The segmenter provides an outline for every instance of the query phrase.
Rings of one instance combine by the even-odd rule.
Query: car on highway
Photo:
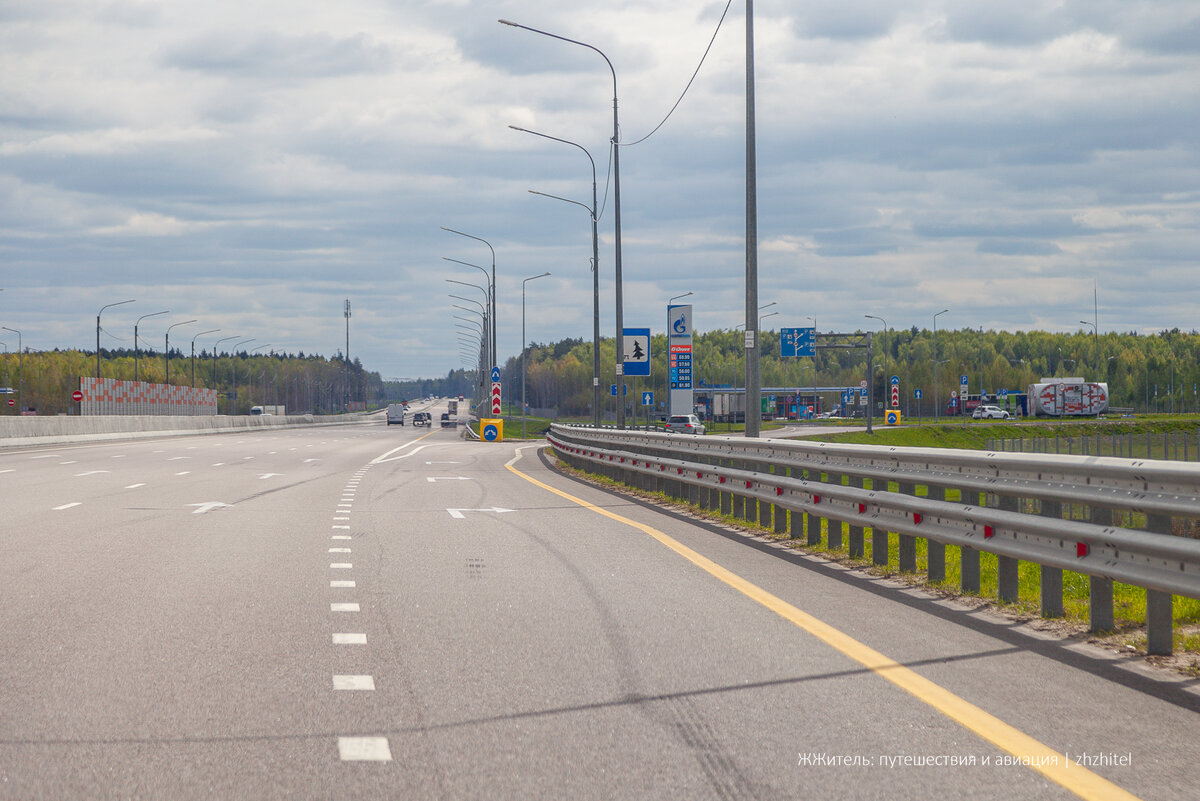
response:
[[[1009,413],[999,407],[992,405],[982,405],[975,408],[971,416],[976,419],[1010,419]]]
[[[451,427],[456,427],[457,421],[451,418],[450,413],[441,413],[440,423],[442,428]]]
[[[666,422],[665,428],[668,433],[683,433],[701,435],[705,434],[705,427],[694,414],[689,414],[685,415],[671,415]]]
[[[413,426],[429,426],[431,423],[431,414],[428,412],[416,412],[413,416]]]

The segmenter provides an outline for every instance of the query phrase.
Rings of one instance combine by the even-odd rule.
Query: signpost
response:
[[[815,357],[815,328],[780,328],[780,356],[784,358],[793,357]]]
[[[498,417],[502,414],[501,383],[501,374],[498,366],[493,366],[491,372],[491,378],[492,382],[490,411],[494,417]]]
[[[690,414],[693,410],[693,338],[692,305],[668,306],[668,380],[667,415]]]

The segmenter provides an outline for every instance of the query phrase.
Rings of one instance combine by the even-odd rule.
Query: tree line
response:
[[[221,414],[247,414],[253,405],[284,405],[289,413],[331,414],[346,410],[349,401],[361,401],[376,407],[386,397],[380,374],[365,370],[358,358],[347,363],[339,352],[334,358],[296,353],[263,354],[202,352],[194,357],[172,348],[170,356],[170,384],[216,389],[219,394],[219,409]],[[16,414],[20,410],[35,410],[40,415],[71,414],[77,410],[71,395],[79,386],[80,376],[96,376],[97,364],[95,351],[58,350],[0,354],[0,380],[20,393],[6,396],[17,402],[11,408],[6,404],[0,413]],[[167,383],[167,361],[160,351],[106,350],[101,352],[99,377],[133,381],[136,367],[137,380],[149,383]]]
[[[1111,407],[1153,412],[1200,412],[1200,334],[1175,329],[1150,335],[1131,333],[1068,333],[962,330],[938,330],[936,345],[938,388],[943,407],[959,387],[960,375],[968,375],[970,394],[995,394],[1002,388],[1016,393],[1044,377],[1077,377],[1108,384]],[[531,408],[555,408],[563,416],[588,416],[592,400],[592,342],[576,339],[550,344],[532,344],[527,352],[526,397]],[[886,398],[892,375],[898,377],[905,403],[911,402],[914,389],[922,389],[924,414],[933,414],[935,337],[931,331],[914,328],[872,332],[874,398]],[[856,387],[867,377],[864,350],[818,350],[815,358],[785,358],[780,355],[780,333],[766,330],[760,334],[762,386],[799,389],[813,386]],[[744,331],[723,329],[696,334],[694,341],[693,385],[744,387]],[[651,379],[627,379],[630,410],[640,401],[640,390],[655,390],[655,401],[664,401],[667,361],[664,334],[651,338]],[[601,382],[606,408],[616,410],[609,392],[614,380],[614,340],[608,337],[601,342]],[[504,367],[506,399],[520,399],[520,358],[512,357]]]

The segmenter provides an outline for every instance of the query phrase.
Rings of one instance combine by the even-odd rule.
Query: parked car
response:
[[[980,405],[972,412],[972,417],[976,419],[1010,419],[1009,413],[999,407],[992,405]]]
[[[666,423],[666,432],[672,432],[702,435],[705,433],[705,427],[693,413],[686,415],[673,415],[669,417]]]

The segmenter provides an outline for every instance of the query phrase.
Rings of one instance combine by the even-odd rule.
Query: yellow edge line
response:
[[[1055,750],[888,657],[759,587],[656,529],[614,513],[550,486],[518,470],[513,464],[521,457],[519,455],[506,465],[511,472],[537,486],[566,500],[623,524],[638,529],[708,573],[827,644],[1004,751],[1019,759],[1022,763],[1087,801],[1139,801],[1138,797],[1086,768],[1078,765],[1068,756]]]

